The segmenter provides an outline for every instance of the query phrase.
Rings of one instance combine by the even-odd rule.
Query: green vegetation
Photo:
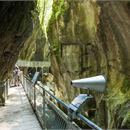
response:
[[[123,84],[121,88],[122,93],[127,93],[130,89],[130,79],[129,78],[125,78],[123,82]]]
[[[59,16],[63,16],[67,8],[65,6],[65,1],[63,0],[57,0],[53,3],[52,10],[52,14],[47,27],[47,31],[48,33],[50,29],[51,32],[52,27],[52,23],[53,25],[56,21],[57,20],[61,17]]]

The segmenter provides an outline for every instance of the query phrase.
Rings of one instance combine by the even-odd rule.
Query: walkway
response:
[[[16,64],[20,67],[34,67],[38,68],[38,67],[42,68],[46,67],[49,68],[50,66],[50,62],[48,61],[32,61],[22,60],[18,60]]]
[[[0,130],[42,130],[42,129],[39,124],[35,115],[30,105],[28,100],[22,87],[21,86],[19,87],[14,87],[9,89],[9,96],[7,101],[5,107],[0,107]]]

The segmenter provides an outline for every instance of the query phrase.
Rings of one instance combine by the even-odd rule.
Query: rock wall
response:
[[[130,37],[129,38],[130,31],[130,27],[129,29],[130,23],[130,17],[129,13],[130,9],[129,2],[101,2],[99,4],[101,8],[100,20],[100,24],[98,28],[99,29],[98,34],[98,38],[100,39],[100,43],[103,48],[105,57],[106,57],[107,62],[106,67],[107,67],[108,87],[108,96],[106,102],[107,100],[108,106],[108,126],[111,128],[130,128],[129,123],[130,119],[129,112],[129,102],[130,96],[129,97],[130,88],[129,90],[130,83],[129,70],[130,62],[129,64],[130,58],[129,48],[130,49],[129,43]]]
[[[54,0],[52,7],[52,13],[44,33],[48,34],[47,35],[47,44],[50,43],[51,61],[52,65],[51,70],[55,77],[55,81],[57,85],[57,95],[65,101],[69,102],[80,92],[85,92],[84,90],[74,89],[70,85],[70,80],[80,78],[92,76],[100,74],[104,74],[107,78],[107,93],[103,94],[92,92],[96,99],[97,111],[95,121],[98,122],[99,126],[106,128],[130,128],[129,124],[130,118],[130,113],[128,110],[130,105],[129,100],[130,98],[129,93],[130,79],[129,75],[130,55],[129,51],[130,47],[129,45],[130,37],[130,17],[129,13],[130,9],[130,5],[129,2],[120,2],[118,1],[114,2],[110,1],[102,2],[98,2],[94,0],[75,1],[65,0]]]
[[[23,47],[25,42],[31,35],[33,29],[33,25],[32,12],[30,12],[34,10],[34,2],[20,2],[4,1],[6,2],[2,1],[0,3],[0,80],[3,80],[7,75],[13,67],[19,55],[20,51]]]

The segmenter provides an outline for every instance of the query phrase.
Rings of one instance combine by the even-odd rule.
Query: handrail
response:
[[[38,82],[35,84],[39,86],[37,87],[40,87],[43,91],[43,101],[44,99],[43,103],[45,103],[46,97],[45,98],[45,93],[47,93],[50,97],[50,98],[54,99],[57,103],[61,104],[67,111],[68,112],[70,110],[68,105],[65,103],[60,99],[59,99],[53,95],[50,91],[47,90],[41,82]],[[102,130],[102,128],[101,128],[91,121],[81,114],[79,113],[77,113],[76,116],[77,119],[79,119],[89,126],[90,128],[98,130]],[[32,81],[26,76],[25,75],[25,79],[32,83],[34,85]],[[72,122],[71,121],[69,115],[68,116],[68,121]],[[53,103],[51,100],[49,101]],[[35,86],[34,89],[36,88]],[[35,94],[34,96],[36,96]],[[45,105],[44,106],[45,108]],[[45,110],[44,111],[45,113]]]
[[[1,105],[4,106],[8,96],[8,92],[9,84],[8,85],[9,80],[7,78],[6,80],[0,81],[0,98],[1,100],[0,107]]]
[[[91,121],[82,115],[83,114],[78,113],[77,116],[90,127],[97,130],[103,130]]]
[[[66,104],[61,100],[56,97],[50,92],[47,90],[42,86],[40,85],[42,84],[36,83],[46,92],[59,103],[67,109],[68,109],[68,105]]]
[[[97,130],[103,130],[99,127],[94,123],[82,115],[83,114],[77,113],[77,117],[78,117],[85,123],[90,127]],[[67,104],[66,104],[61,100],[56,97],[43,87],[38,83],[38,85],[40,85],[42,89],[43,89],[52,97],[57,101],[59,101],[57,102],[64,106],[68,111],[69,109],[69,108]]]

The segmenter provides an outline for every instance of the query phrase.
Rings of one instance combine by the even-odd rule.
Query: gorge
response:
[[[18,58],[20,59],[33,60],[49,60],[51,63],[51,72],[54,76],[54,80],[56,85],[56,96],[58,97],[66,102],[70,102],[79,93],[86,93],[87,91],[80,89],[75,89],[70,86],[70,80],[89,77],[101,74],[107,76],[107,92],[105,93],[90,92],[95,97],[96,103],[96,112],[94,120],[97,124],[103,128],[112,129],[123,129],[130,128],[130,87],[130,42],[130,1],[116,1],[80,0],[39,0],[37,1],[10,1],[0,2],[1,6],[0,7],[0,80],[6,79],[11,71]]]

